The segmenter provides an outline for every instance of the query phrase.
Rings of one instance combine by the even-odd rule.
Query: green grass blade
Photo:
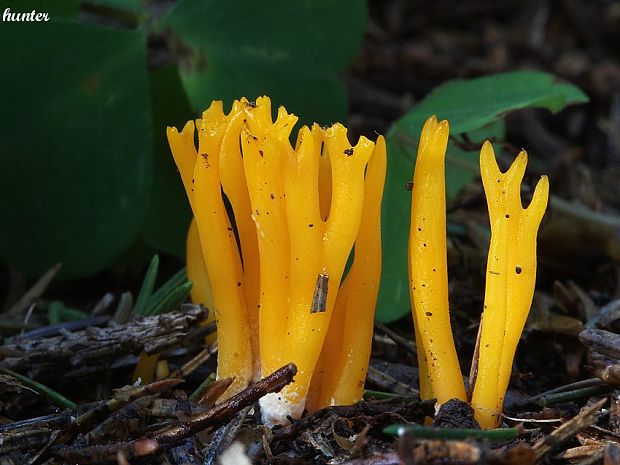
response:
[[[185,282],[173,290],[166,296],[162,299],[160,303],[150,309],[151,310],[146,314],[150,316],[166,313],[172,311],[185,300],[191,290],[192,284],[191,282]]]
[[[189,397],[189,401],[196,403],[201,397],[207,389],[216,379],[215,373],[211,373],[201,384]]]
[[[153,293],[148,303],[148,308],[151,309],[158,306],[166,296],[179,286],[187,281],[187,273],[186,268],[182,268],[159,288],[155,293]]]
[[[56,325],[60,323],[60,308],[62,307],[62,303],[58,301],[54,301],[49,303],[48,309],[47,311],[48,321],[50,325]]]
[[[152,297],[159,266],[159,259],[158,255],[154,255],[146,272],[140,292],[136,300],[136,303],[133,310],[139,315],[145,315],[149,307],[149,301]]]
[[[381,400],[398,398],[403,396],[398,394],[380,391],[365,389],[363,395],[364,399],[376,399]]]

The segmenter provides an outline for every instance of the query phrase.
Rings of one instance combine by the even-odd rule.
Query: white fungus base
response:
[[[218,463],[221,465],[252,465],[250,460],[245,452],[245,447],[239,442],[233,442],[228,449],[225,450],[218,459]]]
[[[276,425],[289,424],[288,416],[296,419],[300,418],[303,412],[305,404],[305,397],[291,400],[283,395],[283,393],[270,393],[259,399],[263,423],[267,426],[272,427]]]

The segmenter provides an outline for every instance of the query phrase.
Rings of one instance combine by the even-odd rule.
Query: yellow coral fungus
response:
[[[413,183],[409,245],[409,273],[412,308],[416,332],[416,338],[420,371],[421,397],[425,399],[436,397],[440,404],[454,398],[466,400],[465,389],[451,331],[448,300],[448,282],[446,244],[445,171],[445,155],[448,139],[449,129],[447,121],[438,122],[434,116],[427,120],[423,128],[415,168]]]
[[[528,315],[533,297],[536,274],[536,238],[538,229],[547,205],[549,190],[548,178],[544,175],[538,182],[530,205],[524,210],[521,204],[521,184],[527,164],[527,154],[523,150],[517,157],[508,171],[500,173],[491,144],[486,142],[481,151],[480,164],[483,183],[487,199],[491,228],[491,239],[488,256],[484,310],[482,318],[477,373],[472,400],[478,422],[485,428],[495,427],[499,424],[504,397],[508,386],[515,351]]]
[[[481,428],[489,428],[499,426],[504,397],[509,383],[514,355],[530,309],[534,291],[536,272],[536,240],[538,229],[547,205],[549,190],[548,180],[544,175],[537,185],[530,206],[524,210],[521,204],[520,190],[527,163],[527,155],[523,150],[506,173],[500,173],[491,144],[487,141],[483,145],[480,156],[481,175],[487,200],[491,226],[491,237],[487,265],[486,287],[475,382],[471,404]],[[436,398],[440,404],[454,397],[466,401],[462,377],[451,333],[448,306],[444,161],[448,137],[448,121],[438,122],[434,116],[427,120],[422,131],[414,176],[409,247],[410,283],[420,374],[420,391],[422,399]]]
[[[252,103],[244,99],[235,102],[229,114],[224,114],[221,102],[215,102],[195,124],[198,131],[199,149],[194,146],[194,124],[189,122],[180,134],[173,128],[168,128],[168,138],[195,216],[200,248],[195,243],[197,234],[190,228],[188,242],[188,270],[191,276],[210,284],[218,325],[218,377],[235,376],[235,383],[227,393],[232,394],[260,375],[267,375],[291,361],[299,367],[295,382],[278,394],[270,394],[261,400],[264,419],[273,425],[301,415],[323,345],[333,320],[346,341],[346,354],[334,354],[343,377],[326,381],[324,390],[330,401],[347,402],[359,399],[368,362],[380,268],[379,210],[385,172],[385,144],[381,138],[377,145],[363,137],[354,147],[348,141],[345,128],[340,123],[325,129],[316,126],[300,129],[294,148],[288,140],[297,119],[280,107],[276,120],[272,120],[270,99],[263,97]],[[356,258],[346,282],[340,286],[346,262],[357,239]],[[364,306],[356,309],[355,323],[342,330],[342,320],[352,319],[353,307],[362,301]],[[195,261],[198,250],[202,251],[207,279]],[[224,204],[223,193],[230,203],[234,216],[229,217]],[[328,401],[319,400],[317,408]],[[362,223],[365,232],[358,235]]]

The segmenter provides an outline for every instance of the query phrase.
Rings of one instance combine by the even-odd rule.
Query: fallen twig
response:
[[[58,273],[62,267],[61,263],[57,263],[40,277],[37,282],[5,313],[12,316],[19,316],[25,310],[38,300]]]
[[[223,378],[213,382],[205,389],[196,402],[201,405],[211,408],[230,386],[234,380],[234,378]]]
[[[186,378],[198,368],[203,364],[210,359],[213,354],[217,352],[217,343],[214,343],[205,348],[194,357],[182,366],[177,370],[172,373],[167,377],[171,378]]]
[[[150,439],[139,439],[134,441],[87,447],[75,447],[65,446],[57,449],[53,452],[64,461],[69,463],[82,464],[98,464],[116,461],[119,453],[123,454],[128,459],[130,459],[152,454],[159,449],[159,443]]]
[[[79,434],[88,432],[92,426],[111,413],[116,411],[135,400],[141,397],[156,394],[171,389],[183,381],[178,379],[166,379],[135,388],[130,387],[122,389],[116,391],[115,397],[105,402],[76,418],[68,428],[64,435],[59,439],[58,443],[67,443]]]
[[[138,353],[143,350],[149,353],[161,352],[182,342],[192,327],[196,326],[207,317],[207,311],[195,306],[188,312],[176,312],[153,317],[139,318],[124,325],[110,324],[104,328],[89,327],[84,330],[48,338],[36,338],[20,340],[13,344],[8,344],[0,347],[0,360],[2,365],[10,369],[17,370],[31,378],[42,381],[57,380],[59,371],[63,373],[63,379],[91,374],[105,370],[108,364],[130,353]]]
[[[367,458],[358,458],[347,461],[342,463],[342,465],[399,465],[402,463],[397,453],[398,452],[385,452],[387,453],[375,454]]]
[[[248,414],[251,407],[248,406],[244,408],[236,414],[232,421],[229,422],[218,429],[213,436],[203,463],[203,465],[214,465],[218,456],[231,445],[239,431],[244,421]]]
[[[386,390],[391,390],[395,393],[405,397],[419,397],[419,391],[401,382],[389,375],[379,370],[371,365],[369,365],[367,375],[368,380]]]
[[[44,428],[34,428],[26,430],[20,431],[15,431],[7,433],[2,433],[0,444],[0,454],[5,454],[14,451],[27,448],[30,449],[44,446],[49,440],[51,436],[51,430]]]
[[[406,350],[410,354],[417,357],[417,352],[415,347],[413,343],[409,340],[401,336],[391,329],[385,325],[377,321],[375,323],[375,327],[378,331],[391,339],[398,345]]]
[[[195,416],[187,421],[157,432],[153,437],[159,444],[177,444],[186,438],[207,428],[220,425],[229,420],[240,410],[252,404],[268,393],[277,392],[292,381],[297,371],[296,365],[290,363],[264,378],[252,384],[247,388],[236,395],[219,404],[209,411]]]
[[[533,448],[537,462],[543,458],[555,447],[572,438],[578,433],[584,430],[596,422],[599,411],[609,399],[602,399],[591,406],[584,409],[577,415],[573,418],[560,426],[550,434],[542,438],[534,444]]]

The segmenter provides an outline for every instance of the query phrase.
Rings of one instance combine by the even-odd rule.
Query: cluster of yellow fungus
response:
[[[527,163],[527,154],[522,151],[505,174],[499,170],[491,144],[487,141],[482,147],[480,159],[481,176],[487,200],[491,226],[491,239],[488,257],[484,309],[482,317],[476,375],[471,404],[481,428],[489,428],[499,426],[504,397],[509,383],[514,355],[532,303],[536,273],[536,235],[548,202],[549,186],[547,177],[543,176],[537,184],[531,203],[526,209],[522,208],[520,190]],[[422,399],[436,398],[439,404],[453,398],[468,401],[451,332],[448,304],[448,288],[446,246],[445,156],[449,132],[448,121],[438,122],[434,116],[426,121],[422,131],[414,175],[409,252],[410,289],[420,373],[420,391]]]
[[[292,361],[299,367],[295,382],[277,394],[269,394],[260,401],[266,424],[285,423],[287,416],[299,417],[304,409],[313,410],[335,404],[349,404],[361,399],[370,353],[374,313],[381,272],[380,210],[386,167],[386,148],[382,136],[374,143],[363,137],[352,147],[343,125],[302,127],[293,147],[289,141],[297,118],[281,107],[274,122],[269,98],[263,97],[252,103],[245,99],[236,101],[227,115],[221,102],[215,102],[196,120],[187,122],[182,132],[168,127],[168,140],[194,215],[187,237],[187,270],[193,286],[191,298],[211,308],[218,327],[218,378],[235,378],[226,396],[235,394],[257,379]],[[516,348],[532,302],[536,272],[536,235],[548,201],[548,180],[544,176],[536,187],[530,206],[522,208],[520,190],[528,155],[522,151],[506,173],[500,172],[490,142],[481,149],[480,167],[491,223],[485,299],[472,399],[468,399],[450,327],[446,241],[445,158],[449,132],[448,123],[431,116],[422,129],[413,182],[409,252],[409,278],[420,373],[421,399],[437,398],[439,405],[453,398],[470,401],[482,428],[498,426]],[[346,262],[354,248],[354,260],[344,279]]]
[[[188,122],[180,133],[174,128],[168,128],[168,140],[195,218],[187,235],[188,275],[193,284],[192,299],[213,308],[218,328],[218,376],[235,378],[226,395],[233,395],[249,383],[293,361],[299,369],[295,381],[280,392],[260,399],[264,419],[268,424],[285,422],[288,416],[299,417],[305,408],[312,410],[332,404],[351,403],[361,398],[370,352],[374,312],[381,270],[380,210],[386,166],[385,142],[380,136],[375,144],[364,137],[353,147],[347,139],[347,130],[342,125],[302,127],[293,147],[289,139],[297,118],[281,107],[273,122],[270,99],[264,96],[251,103],[245,99],[235,101],[229,114],[224,114],[222,102],[214,102],[198,120]],[[354,246],[354,261],[344,280],[345,266]]]

